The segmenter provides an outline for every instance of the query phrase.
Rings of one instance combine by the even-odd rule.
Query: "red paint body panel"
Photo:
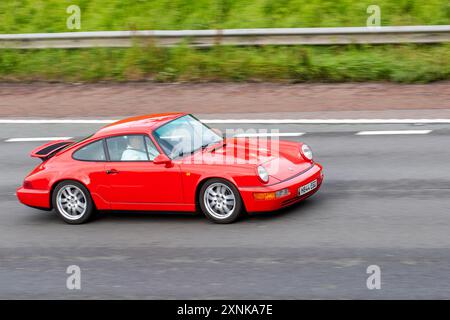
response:
[[[19,187],[16,191],[17,196],[19,201],[24,204],[33,207],[46,209],[50,209],[50,199],[49,190],[40,190],[26,189],[23,187]]]
[[[184,204],[182,181],[179,165],[173,165],[169,167],[162,165],[158,165],[151,162],[109,162],[105,164],[107,170],[116,170],[120,173],[108,175],[107,183],[110,189],[105,198],[111,205],[111,209],[119,210],[124,208],[124,205],[129,204],[129,209],[144,210],[146,207],[140,205],[144,204]]]
[[[319,164],[314,164],[308,171],[295,177],[269,186],[261,187],[249,187],[239,188],[240,193],[248,212],[255,212],[272,211],[291,205],[308,197],[318,191],[323,181],[322,168]],[[281,190],[287,188],[291,194],[287,196],[272,200],[255,200],[253,196],[254,192],[268,192]],[[298,188],[311,182],[316,179],[318,180],[318,185],[316,189],[300,197],[297,194]]]
[[[94,141],[117,135],[138,134],[148,135],[161,153],[162,149],[156,142],[152,134],[154,130],[165,123],[186,115],[182,113],[168,113],[149,116],[136,117],[119,121],[103,128],[87,139],[67,147],[39,165],[25,178],[24,185],[17,189],[17,196],[20,202],[30,206],[51,209],[51,192],[58,182],[65,180],[75,180],[85,185],[89,191],[97,209],[102,210],[147,210],[170,211],[195,211],[198,191],[204,181],[210,178],[223,178],[234,184],[239,191],[246,210],[250,212],[275,210],[299,201],[315,193],[321,186],[323,177],[321,165],[306,160],[298,154],[302,144],[290,141],[279,141],[275,154],[270,141],[264,142],[261,138],[257,147],[254,139],[232,138],[224,140],[225,144],[212,147],[167,164],[156,164],[150,161],[139,162],[81,161],[73,159],[73,153],[82,147]],[[278,191],[287,187],[291,195],[273,200],[255,200],[253,194],[257,192],[267,192]],[[317,188],[301,198],[297,198],[297,189],[315,179],[319,180]],[[257,175],[257,165],[263,165],[269,173],[269,182],[263,183]],[[52,146],[52,142],[36,149]],[[106,173],[114,169],[117,173]]]

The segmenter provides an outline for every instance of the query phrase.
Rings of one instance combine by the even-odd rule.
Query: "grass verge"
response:
[[[66,21],[69,15],[66,10],[69,5],[78,5],[81,10],[81,31],[111,30],[174,29],[251,28],[366,26],[367,8],[371,5],[378,5],[381,13],[381,24],[386,26],[401,25],[417,25],[450,24],[450,2],[446,0],[322,0],[197,0],[193,1],[179,0],[33,0],[1,0],[0,5],[0,33],[63,32],[67,32]]]
[[[0,50],[0,81],[54,81],[77,82],[118,81],[137,81],[146,80],[163,82],[186,81],[261,81],[284,82],[303,82],[388,81],[406,83],[422,83],[450,79],[450,44],[442,45],[391,45],[363,46],[357,45],[345,46],[245,47],[230,47],[220,46],[208,49],[193,49],[186,46],[171,48],[159,48],[151,46],[122,49],[113,49],[105,48],[87,49],[9,50]]]

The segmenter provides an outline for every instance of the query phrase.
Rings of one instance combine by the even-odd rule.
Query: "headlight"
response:
[[[259,177],[263,182],[268,182],[269,178],[268,172],[267,171],[264,167],[260,166],[259,165],[257,169]]]
[[[312,151],[308,145],[304,144],[303,144],[301,148],[301,155],[306,159],[310,161],[313,159],[313,155]]]

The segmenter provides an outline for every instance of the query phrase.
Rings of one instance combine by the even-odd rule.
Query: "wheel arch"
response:
[[[238,187],[235,182],[231,179],[225,177],[215,176],[206,176],[208,177],[204,177],[198,182],[195,193],[195,207],[197,212],[201,211],[199,200],[200,191],[204,184],[210,180],[214,179],[218,179],[223,180],[231,184],[235,187],[238,192],[241,199],[244,210],[246,211],[246,209],[245,204],[241,195]]]
[[[69,178],[60,178],[62,179],[55,180],[52,184],[50,190],[50,202],[49,200],[50,205],[50,209],[54,209],[53,207],[53,203],[52,198],[53,200],[53,194],[56,187],[62,182],[69,181],[73,181],[79,183],[85,187],[88,191],[91,198],[93,204],[96,209],[96,206],[94,198],[92,197],[92,193],[91,191],[86,184],[81,181],[77,179]]]

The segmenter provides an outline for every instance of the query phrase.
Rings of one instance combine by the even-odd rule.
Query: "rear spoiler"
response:
[[[53,141],[38,147],[31,152],[30,156],[33,157],[39,158],[43,161],[45,161],[55,154],[56,153],[67,146],[75,142],[76,141],[70,140],[56,140],[58,141]]]

